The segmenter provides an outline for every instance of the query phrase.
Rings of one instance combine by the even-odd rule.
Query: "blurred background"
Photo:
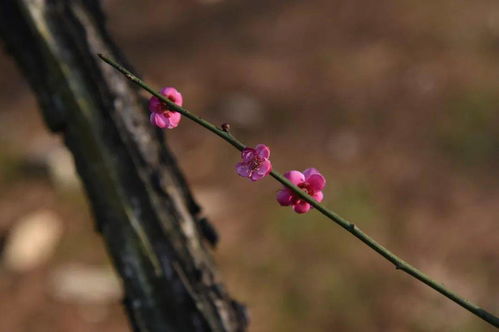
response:
[[[113,36],[136,69],[153,86],[175,85],[183,94],[186,107],[216,124],[230,122],[234,135],[250,145],[265,143],[271,147],[274,170],[317,168],[326,176],[325,203],[409,262],[453,290],[495,314],[499,314],[499,3],[495,0],[458,1],[284,0],[263,1],[221,0],[157,1],[103,0]],[[490,326],[422,284],[395,269],[366,246],[314,211],[302,216],[276,204],[274,197],[280,186],[269,177],[254,185],[232,171],[240,155],[228,145],[184,118],[178,129],[167,132],[167,138],[197,198],[222,237],[215,256],[231,294],[248,306],[251,318],[249,331],[493,331]],[[46,131],[33,95],[12,61],[4,52],[0,56],[0,332],[128,331],[128,325],[121,306],[121,290],[93,222],[72,163],[60,139]]]

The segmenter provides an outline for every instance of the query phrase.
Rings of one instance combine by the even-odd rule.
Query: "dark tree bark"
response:
[[[172,156],[163,143],[163,135],[149,124],[144,100],[122,75],[98,59],[96,53],[107,54],[123,63],[127,63],[111,40],[104,26],[104,18],[97,0],[0,0],[0,32],[7,50],[14,58],[36,94],[47,125],[51,131],[60,133],[71,151],[91,204],[98,229],[102,234],[115,266],[122,279],[125,292],[124,303],[135,331],[240,331],[245,329],[246,319],[243,307],[229,297],[220,281],[203,237],[216,241],[216,234],[201,214]]]

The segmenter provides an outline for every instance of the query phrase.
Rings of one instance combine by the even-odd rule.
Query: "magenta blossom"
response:
[[[236,171],[240,176],[247,177],[253,181],[256,181],[264,177],[270,173],[272,169],[272,165],[269,159],[270,155],[270,149],[266,145],[262,144],[258,144],[255,148],[244,148],[241,153],[242,161],[236,165]]]
[[[289,171],[283,175],[291,182],[300,188],[320,203],[323,199],[323,195],[322,190],[326,183],[325,179],[316,168],[308,168],[303,173],[295,170]],[[293,206],[294,211],[298,213],[307,213],[312,207],[309,203],[305,201],[294,192],[285,186],[284,188],[277,192],[277,200],[280,205],[285,206]]]
[[[161,128],[166,128],[171,129],[177,127],[181,119],[181,114],[177,112],[169,110],[167,105],[158,98],[154,96],[152,96],[149,101],[149,105],[148,108],[151,113],[150,118],[151,123]],[[164,96],[171,101],[177,105],[182,106],[183,100],[182,96],[175,88],[171,87],[166,87],[160,90],[160,94]]]

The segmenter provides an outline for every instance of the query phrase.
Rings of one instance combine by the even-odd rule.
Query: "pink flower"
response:
[[[256,181],[264,177],[270,173],[272,169],[271,161],[268,159],[270,156],[270,149],[266,145],[262,144],[258,144],[255,148],[244,148],[241,153],[242,161],[236,165],[236,171],[240,176],[247,177],[253,181]]]
[[[152,96],[149,101],[148,109],[151,113],[150,118],[151,123],[161,128],[166,128],[171,129],[177,127],[181,119],[181,114],[174,111],[168,110],[167,105],[158,98],[154,96]],[[171,87],[166,87],[160,90],[160,94],[166,97],[171,101],[180,106],[182,106],[183,100],[182,96],[175,88]]]
[[[289,171],[283,175],[291,182],[303,190],[317,201],[320,202],[323,200],[323,195],[322,190],[326,183],[325,178],[314,168],[308,168],[303,173],[295,170]],[[293,206],[294,211],[298,213],[307,213],[312,207],[309,203],[300,198],[298,195],[288,188],[285,187],[277,192],[277,200],[280,205],[285,206]]]

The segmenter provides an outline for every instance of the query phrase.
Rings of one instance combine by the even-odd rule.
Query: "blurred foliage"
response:
[[[449,117],[439,124],[438,132],[441,147],[445,154],[460,165],[467,167],[471,167],[476,171],[477,168],[491,169],[499,166],[499,113],[497,109],[499,102],[499,94],[496,92],[480,90],[481,91],[469,91],[450,97],[447,103]]]

